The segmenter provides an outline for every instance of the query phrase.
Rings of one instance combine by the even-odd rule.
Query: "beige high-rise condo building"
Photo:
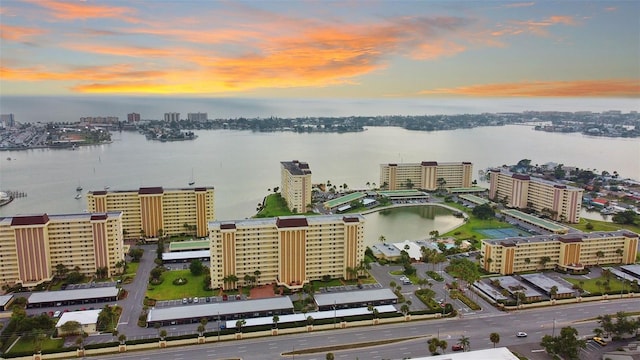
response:
[[[109,212],[105,213],[57,215],[40,214],[0,218],[0,284],[21,284],[25,287],[32,287],[52,279],[56,273],[56,267],[61,263],[71,270],[78,266],[82,275],[93,276],[99,268],[106,269],[106,276],[113,276],[118,271],[115,264],[124,259],[122,231],[122,212]]]
[[[291,211],[294,212],[303,213],[307,211],[307,206],[311,204],[311,191],[312,187],[311,178],[311,171],[307,163],[295,160],[288,162],[281,162],[281,193]]]
[[[481,247],[484,269],[490,272],[506,275],[520,272],[559,268],[567,271],[580,270],[590,266],[597,266],[601,264],[633,264],[636,259],[638,248],[638,234],[625,230],[609,232],[578,233],[562,235],[551,235],[483,240]]]
[[[554,220],[563,222],[578,223],[580,219],[583,189],[578,188],[522,174],[517,174],[502,170],[495,169],[490,171],[490,184],[489,197],[497,202],[504,201],[507,207],[520,209],[531,208],[539,213],[547,215]]]
[[[409,189],[413,188],[431,191],[441,188],[455,188],[470,187],[472,184],[472,163],[468,162],[456,162],[440,163],[433,161],[424,161],[420,163],[393,163],[380,165],[380,186],[386,186],[386,189],[391,190]]]
[[[240,220],[227,222],[214,221],[209,223],[211,254],[211,287],[216,288],[234,288],[239,284],[245,284],[244,276],[256,276],[257,284],[269,284],[274,282],[292,289],[298,289],[311,280],[320,280],[325,274],[333,278],[350,278],[354,275],[350,270],[358,267],[364,258],[364,216],[357,214],[348,216],[326,215],[306,217],[302,216]],[[236,276],[239,283],[229,281],[230,276]],[[259,271],[259,276],[254,275]]]
[[[123,229],[125,238],[153,238],[163,235],[175,235],[185,233],[201,237],[208,236],[207,224],[214,219],[214,187],[183,188],[177,189],[165,189],[161,187],[144,187],[137,190],[113,191],[95,191],[87,193],[88,210],[92,212],[123,211]]]

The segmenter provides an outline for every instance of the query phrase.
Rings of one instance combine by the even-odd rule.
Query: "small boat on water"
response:
[[[193,168],[192,171],[191,178],[188,184],[190,186],[194,185],[195,183],[193,172]]]
[[[75,199],[80,199],[82,196],[82,194],[78,193],[77,195],[76,193]]]
[[[76,191],[80,192],[81,191],[84,189],[80,186],[79,185],[76,189]]]

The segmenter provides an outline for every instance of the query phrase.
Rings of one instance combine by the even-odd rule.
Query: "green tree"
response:
[[[479,219],[483,220],[492,219],[495,215],[495,211],[490,204],[486,203],[486,204],[479,205],[473,208],[472,213],[475,216]]]
[[[133,248],[129,251],[129,255],[132,257],[132,261],[135,262],[139,262],[143,255],[144,251],[142,248]]]
[[[161,329],[159,332],[160,340],[164,341],[167,335],[167,331],[165,329]]]
[[[579,360],[579,350],[586,348],[586,340],[580,340],[578,336],[578,331],[572,327],[563,327],[560,332],[560,336],[554,336],[546,335],[542,338],[541,345],[549,354],[556,355],[568,360]]]
[[[201,261],[197,259],[196,259],[192,261],[189,267],[190,271],[193,276],[198,276],[202,275],[205,271],[205,268]]]
[[[246,326],[246,320],[242,319],[240,319],[236,321],[236,324],[237,332],[241,333],[242,332],[242,328],[245,324]]]
[[[619,224],[627,224],[632,225],[636,223],[636,220],[638,216],[633,210],[628,210],[616,214],[612,216],[612,221]]]
[[[278,325],[279,319],[280,319],[278,315],[273,315],[272,321],[275,329],[279,328],[278,327]]]
[[[470,347],[470,338],[463,335],[459,338],[458,343],[463,347],[463,351],[469,351]]]
[[[490,334],[489,338],[493,345],[495,349],[497,342],[498,344],[500,340],[500,336],[499,333],[494,332]]]
[[[125,344],[127,339],[126,335],[122,334],[121,333],[118,337],[118,338],[120,345],[124,345]]]
[[[335,358],[334,354],[330,352],[326,354],[325,359],[328,360],[334,360]]]

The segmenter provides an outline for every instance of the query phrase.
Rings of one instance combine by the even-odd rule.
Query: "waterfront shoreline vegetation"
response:
[[[150,299],[159,300],[170,300],[179,299],[187,297],[204,297],[214,295],[214,290],[205,290],[203,287],[203,282],[205,275],[193,276],[188,268],[187,270],[178,270],[166,271],[162,273],[162,278],[163,280],[161,284],[153,285],[149,284],[145,295]],[[183,285],[173,285],[173,281],[179,278],[183,278],[187,279],[187,283]]]

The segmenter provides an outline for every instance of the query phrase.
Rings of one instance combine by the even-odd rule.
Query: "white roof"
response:
[[[349,316],[353,316],[371,314],[367,307],[360,307],[362,308],[339,309],[335,310],[313,312],[282,315],[278,315],[279,319],[278,323],[288,323],[300,321],[306,321],[307,317],[311,316],[314,320],[335,318],[340,318]],[[255,326],[273,324],[273,316],[268,317],[250,318],[245,319],[245,326]],[[380,306],[373,306],[380,313],[384,313],[397,312],[397,309],[392,305],[384,305]],[[230,320],[226,321],[226,328],[235,328],[237,320]]]
[[[210,250],[195,250],[193,251],[189,251],[171,252],[162,254],[162,261],[174,260],[191,259],[210,258]]]
[[[406,251],[411,258],[415,260],[420,260],[422,257],[421,249],[419,245],[412,241],[406,240],[403,242],[397,243],[393,243],[393,245],[401,251]],[[409,250],[405,250],[405,245],[409,245]]]
[[[153,308],[149,310],[147,317],[147,322],[158,321],[166,321],[182,319],[189,319],[216,316],[217,315],[223,315],[242,314],[254,312],[259,312],[272,310],[276,311],[293,309],[293,304],[288,296],[251,300],[236,300],[213,303],[181,305],[173,307],[169,307]]]
[[[412,358],[415,360],[518,360],[520,359],[516,356],[505,347],[498,348],[494,348],[465,352],[447,353],[447,354],[418,358]]]
[[[96,324],[98,319],[99,314],[103,309],[98,309],[96,310],[77,311],[71,312],[66,312],[62,314],[55,327],[60,327],[67,322],[71,321],[75,321],[83,325]]]
[[[65,290],[55,291],[34,292],[29,297],[27,302],[30,304],[65,301],[71,301],[89,299],[100,298],[115,297],[119,294],[119,289],[115,287],[98,287],[86,289]]]
[[[13,298],[13,294],[6,294],[8,295],[4,295],[0,296],[0,306],[4,306]]]

